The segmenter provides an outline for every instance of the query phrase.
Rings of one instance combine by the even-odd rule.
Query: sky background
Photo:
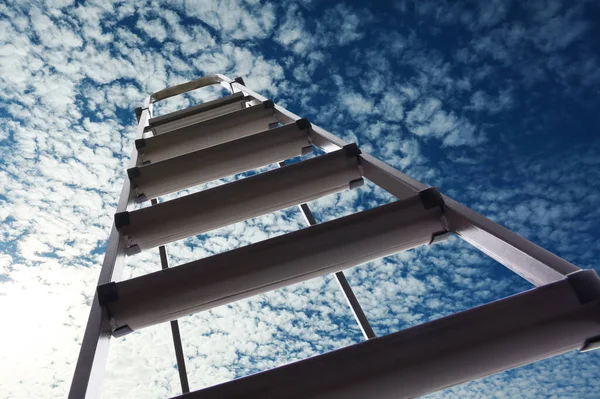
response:
[[[134,110],[150,92],[208,74],[243,76],[247,86],[428,184],[582,268],[600,268],[600,207],[600,97],[600,6],[597,1],[437,1],[357,2],[177,1],[161,2],[49,0],[45,2],[7,1],[0,4],[0,310],[0,398],[63,398],[68,390],[135,132]],[[333,279],[327,276],[179,320],[191,389],[197,389],[362,341],[362,337]],[[455,237],[439,245],[413,250],[348,270],[347,276],[377,334],[384,335],[528,289],[531,285]],[[432,394],[430,398],[600,398],[600,353],[571,353]],[[112,341],[102,397],[172,397],[180,392],[169,327],[166,323]],[[304,227],[298,209],[287,209],[166,246],[172,267]],[[310,203],[319,222],[394,200],[368,182],[365,186]],[[159,270],[158,251],[149,251],[127,259],[126,278]],[[156,108],[157,114],[223,95],[218,90],[204,90]]]

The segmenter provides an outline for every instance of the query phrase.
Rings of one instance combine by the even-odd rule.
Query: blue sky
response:
[[[600,7],[595,1],[438,1],[356,2],[180,1],[158,2],[49,0],[45,2],[9,1],[0,5],[0,312],[11,327],[0,329],[0,398],[64,397],[69,385],[134,135],[134,110],[148,93],[210,73],[243,76],[247,86],[420,180],[431,185],[582,268],[599,268],[600,176],[600,55],[598,51]],[[332,277],[323,277],[179,320],[192,390],[361,341],[362,337]],[[532,286],[457,238],[438,245],[417,249],[354,268],[346,273],[378,336],[526,290]],[[432,394],[432,398],[526,397],[531,398],[598,398],[599,353],[568,354]],[[111,342],[103,397],[170,397],[180,392],[168,325],[159,325]],[[167,245],[172,266],[304,227],[298,210],[288,209]],[[327,197],[310,204],[319,222],[394,200],[369,183],[359,189]],[[126,278],[158,270],[158,253],[151,251],[127,259]],[[156,110],[160,113],[223,94],[206,89],[193,96],[167,102]]]

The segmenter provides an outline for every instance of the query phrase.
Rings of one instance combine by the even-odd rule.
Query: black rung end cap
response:
[[[594,270],[590,269],[585,269],[583,270],[579,270],[569,274],[566,277],[573,290],[577,296],[581,304],[584,304],[596,300],[600,298],[600,278]]]
[[[111,283],[102,284],[97,287],[97,294],[100,305],[104,306],[111,302],[114,302],[118,300],[118,290],[116,282],[109,282]]]
[[[129,212],[125,211],[126,212],[120,212],[115,214],[114,217],[114,222],[117,229],[119,231],[122,227],[127,226],[130,224],[130,217]]]
[[[429,244],[430,245],[441,242],[447,240],[450,236],[450,232],[443,230],[445,231],[441,231],[433,233],[430,241]]]
[[[145,126],[143,130],[143,133],[147,133],[151,131],[152,131],[153,127],[152,129],[152,126],[148,126],[150,125],[146,126]]]
[[[140,176],[140,168],[138,167],[132,167],[134,168],[130,168],[127,170],[127,174],[128,176],[130,181],[132,181],[136,179],[136,178]]]
[[[236,82],[240,84],[245,86],[245,83],[242,77],[237,77],[233,80]]]
[[[594,350],[600,349],[600,336],[596,336],[586,340],[584,344],[580,350],[580,352],[588,352]]]
[[[440,192],[434,187],[429,187],[425,189],[418,192],[418,194],[421,199],[424,209],[429,209],[435,207],[444,205],[444,201],[442,196]]]
[[[115,329],[112,333],[112,336],[116,338],[122,337],[129,334],[133,332],[133,331],[128,325],[124,325]]]
[[[138,124],[141,118],[142,112],[143,111],[142,107],[139,107],[135,109],[135,116]]]
[[[135,244],[130,246],[125,249],[125,255],[128,256],[132,256],[141,253],[141,249],[140,249],[139,245]]]
[[[267,100],[262,103],[265,109],[273,109],[274,107],[274,102],[271,100]]]
[[[146,140],[142,138],[143,139],[136,139],[135,142],[135,146],[137,150],[144,149],[142,148],[146,147]]]
[[[306,130],[311,128],[311,124],[308,119],[305,118],[301,118],[303,119],[300,119],[295,122],[297,126],[300,130]]]
[[[360,179],[357,179],[350,181],[349,185],[349,189],[354,189],[360,187],[364,185],[364,179],[362,178],[358,178]]]
[[[141,203],[145,202],[149,200],[145,193],[141,193],[136,196],[135,201],[137,203]]]
[[[356,143],[352,143],[343,147],[344,151],[345,150],[348,157],[357,156],[361,154],[362,153]]]
[[[313,152],[313,146],[311,145],[304,147],[301,150],[301,155],[304,156],[309,154]]]

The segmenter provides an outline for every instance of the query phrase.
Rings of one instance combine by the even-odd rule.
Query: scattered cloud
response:
[[[133,139],[136,108],[147,94],[209,73],[243,76],[248,86],[340,136],[416,178],[432,185],[583,268],[597,268],[600,186],[596,114],[600,70],[592,33],[598,10],[592,2],[571,3],[558,1],[501,2],[401,1],[389,8],[307,1],[297,4],[250,0],[152,2],[143,6],[133,2],[10,1],[0,6],[0,310],[20,327],[1,329],[0,340],[11,343],[0,358],[0,397],[64,397],[68,390]],[[326,276],[180,319],[190,381],[194,390],[362,341],[361,335],[332,277]],[[530,285],[456,238],[444,243],[412,250],[345,271],[378,335],[384,335],[528,289]],[[598,354],[569,354],[452,388],[429,397],[593,397],[597,391]],[[168,325],[160,325],[112,341],[103,396],[167,397],[180,392]],[[298,209],[290,208],[167,245],[171,267],[304,228]],[[318,221],[325,221],[395,200],[369,182],[363,187],[322,198],[310,204]],[[127,259],[125,279],[159,270],[158,253],[151,251]],[[154,111],[163,113],[222,95],[220,87],[158,104]],[[165,200],[248,176],[241,174],[169,196]]]

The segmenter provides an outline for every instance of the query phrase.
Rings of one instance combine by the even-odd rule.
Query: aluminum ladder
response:
[[[242,79],[217,75],[205,77],[152,94],[137,111],[137,137],[119,202],[69,394],[70,399],[98,396],[110,338],[164,322],[170,322],[184,398],[404,398],[415,397],[575,349],[585,351],[600,347],[600,280],[593,270],[582,270],[421,183],[360,150],[356,144],[346,142],[246,87]],[[177,318],[333,272],[366,340],[362,343],[190,393]],[[342,270],[421,245],[431,245],[446,238],[454,233],[536,286],[531,290],[376,339],[375,335]],[[168,269],[165,247],[167,243],[292,206],[298,206],[308,224],[307,228]],[[325,195],[361,186],[364,177],[395,196],[398,201],[317,225],[307,203]],[[152,103],[213,84],[220,84],[232,93],[225,97],[153,118]],[[162,270],[121,282],[123,257],[159,247]],[[274,163],[280,168],[161,203],[156,197]],[[285,160],[311,153],[314,146],[321,148],[326,154],[287,165]],[[132,211],[133,204],[151,200],[152,206]]]

